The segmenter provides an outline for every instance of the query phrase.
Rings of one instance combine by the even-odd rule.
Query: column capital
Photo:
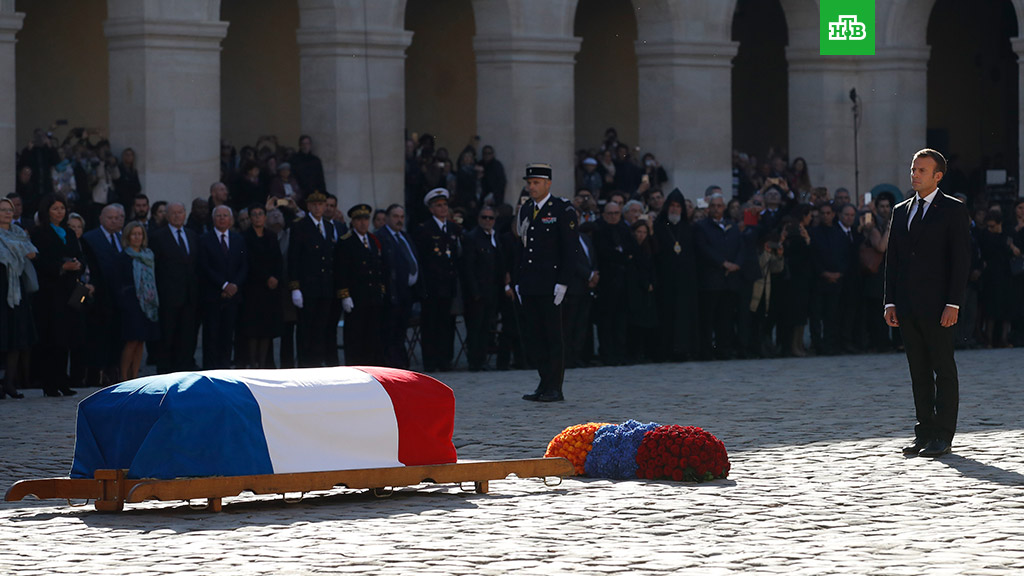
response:
[[[110,51],[146,48],[158,48],[205,51],[219,51],[221,42],[227,34],[228,23],[219,21],[124,19],[109,19],[104,24],[104,33],[108,40],[108,47]]]
[[[473,40],[477,63],[527,63],[550,64],[575,64],[575,56],[579,51],[583,39],[575,37],[555,36],[476,36]]]
[[[731,41],[725,42],[717,41],[639,40],[635,43],[638,67],[654,67],[667,66],[690,67],[731,68],[733,59],[737,54],[739,43]]]
[[[413,34],[411,31],[391,29],[345,30],[300,28],[297,32],[297,42],[301,57],[337,57],[341,56],[354,57],[389,58],[405,59],[405,51],[411,43]]]
[[[14,43],[16,40],[16,33],[22,29],[25,15],[17,12],[9,13],[0,12],[0,43]]]
[[[1024,37],[1018,37],[1016,38],[1011,38],[1011,47],[1015,54],[1017,54],[1022,63],[1024,63],[1024,59],[1019,57],[1024,56]]]
[[[818,48],[787,48],[786,55],[790,72],[863,72],[916,71],[926,69],[930,54],[930,47],[912,48],[879,47],[874,56],[836,56],[820,55]]]

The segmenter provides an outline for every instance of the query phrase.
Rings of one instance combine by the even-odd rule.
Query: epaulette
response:
[[[338,239],[341,240],[346,240],[352,236],[352,231],[350,230],[343,235]]]

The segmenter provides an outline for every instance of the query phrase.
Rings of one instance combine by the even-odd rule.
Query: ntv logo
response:
[[[832,41],[855,40],[863,40],[867,38],[867,26],[863,23],[859,22],[856,15],[839,15],[837,21],[829,22],[828,27],[829,31],[828,40]]]

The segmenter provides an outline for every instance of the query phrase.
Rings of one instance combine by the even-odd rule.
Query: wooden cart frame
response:
[[[549,486],[548,478],[561,478],[575,474],[572,464],[564,458],[539,458],[535,459],[484,461],[468,461],[449,464],[281,474],[170,479],[128,479],[125,470],[96,470],[92,479],[56,478],[17,481],[6,493],[5,501],[19,501],[30,495],[40,499],[92,500],[98,512],[122,512],[126,503],[139,503],[147,500],[176,501],[206,500],[205,510],[221,512],[223,498],[237,496],[246,490],[255,494],[293,494],[329,490],[339,486],[354,489],[382,489],[417,485],[428,482],[438,484],[462,484],[473,482],[475,493],[489,492],[489,481],[503,479],[514,473],[518,478],[542,478]]]

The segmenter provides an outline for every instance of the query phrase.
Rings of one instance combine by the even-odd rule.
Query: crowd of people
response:
[[[3,396],[22,397],[17,388],[39,386],[47,396],[73,395],[75,386],[96,386],[136,377],[146,358],[160,372],[198,369],[195,350],[202,330],[202,368],[323,366],[338,365],[337,322],[344,317],[344,363],[409,367],[418,342],[425,372],[452,370],[458,317],[465,321],[465,350],[470,370],[505,369],[529,366],[521,338],[523,321],[516,275],[525,251],[514,215],[527,196],[505,200],[508,178],[494,148],[474,138],[454,158],[427,133],[407,139],[404,205],[339,207],[337,196],[328,192],[323,167],[307,135],[293,149],[268,136],[240,149],[222,144],[221,178],[189,206],[149,198],[142,188],[131,147],[116,155],[101,131],[74,128],[62,140],[40,129],[18,156],[16,189],[0,202],[0,345],[5,371]],[[822,355],[892,350],[901,346],[898,330],[890,331],[882,317],[885,254],[892,208],[904,198],[895,190],[855,204],[848,190],[814,187],[805,160],[771,152],[764,162],[736,152],[731,189],[669,190],[668,174],[652,153],[639,154],[609,129],[600,145],[578,151],[574,174],[553,174],[555,195],[570,197],[578,216],[580,244],[564,303],[567,367],[645,362]],[[973,206],[972,274],[956,340],[960,346],[1010,346],[1020,342],[1024,302],[1024,204]]]

